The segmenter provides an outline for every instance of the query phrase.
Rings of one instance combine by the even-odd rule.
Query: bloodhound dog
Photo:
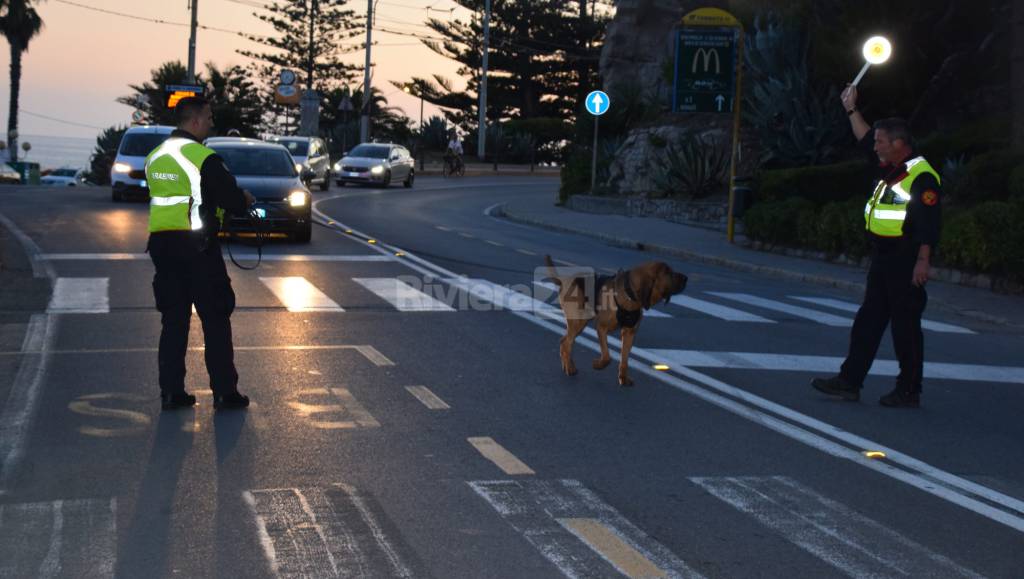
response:
[[[627,372],[629,355],[643,312],[662,300],[669,303],[671,296],[683,292],[687,282],[687,276],[673,271],[666,263],[659,261],[647,262],[612,276],[596,276],[592,274],[559,274],[550,256],[544,256],[549,275],[559,287],[559,302],[566,319],[567,333],[560,339],[560,358],[563,371],[571,377],[578,372],[572,358],[572,347],[577,337],[594,318],[602,355],[591,363],[594,369],[601,370],[608,366],[611,360],[607,342],[608,333],[620,328],[621,354],[618,372],[618,381],[621,386],[633,386]]]

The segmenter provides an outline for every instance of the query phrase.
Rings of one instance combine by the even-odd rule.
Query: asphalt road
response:
[[[690,277],[685,295],[642,321],[631,365],[635,388],[618,387],[614,367],[593,371],[593,334],[576,341],[577,377],[562,375],[557,352],[562,323],[548,315],[537,271],[545,255],[607,273],[653,258],[588,239],[520,226],[485,215],[488,208],[519,195],[555,196],[555,180],[518,178],[418,179],[415,189],[336,188],[313,196],[321,225],[308,246],[274,241],[257,271],[230,270],[239,303],[233,318],[240,387],[255,402],[247,412],[214,413],[208,394],[199,319],[193,318],[187,382],[201,402],[194,411],[159,412],[155,347],[160,327],[151,292],[152,266],[145,254],[146,204],[111,204],[107,189],[0,188],[0,213],[36,245],[38,272],[56,280],[48,310],[23,319],[7,316],[0,337],[0,577],[639,577],[1022,576],[1024,570],[1024,424],[1019,332],[929,311],[927,360],[943,364],[944,377],[928,379],[923,409],[882,409],[873,400],[891,387],[892,377],[872,375],[860,404],[839,403],[814,393],[807,383],[845,353],[853,294],[675,260],[667,262]],[[893,358],[887,338],[878,357]],[[246,262],[252,249],[234,246]]]

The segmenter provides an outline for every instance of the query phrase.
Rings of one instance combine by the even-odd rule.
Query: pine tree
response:
[[[252,35],[248,38],[268,48],[264,51],[238,50],[240,54],[256,61],[251,68],[264,85],[264,105],[271,113],[267,119],[268,129],[279,129],[282,115],[286,118],[297,114],[297,110],[287,109],[273,102],[273,93],[279,73],[285,69],[294,70],[303,88],[316,90],[323,94],[353,82],[361,68],[341,61],[342,55],[363,49],[362,43],[356,42],[346,45],[345,41],[365,34],[365,24],[347,7],[349,0],[275,0],[262,11],[254,12],[254,16],[274,27],[276,34],[268,37]]]

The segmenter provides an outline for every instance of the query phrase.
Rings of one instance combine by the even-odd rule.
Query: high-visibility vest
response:
[[[919,176],[926,173],[933,175],[938,183],[940,179],[938,174],[923,157],[916,157],[906,162],[907,175],[898,182],[890,185],[885,180],[880,180],[865,207],[865,215],[866,229],[876,235],[883,237],[901,237],[903,233],[903,225],[906,215],[907,206],[911,198],[910,190],[914,180]]]
[[[149,232],[199,230],[204,228],[199,209],[203,205],[200,171],[203,163],[214,151],[190,139],[173,137],[165,141],[147,156],[145,173],[151,196],[150,207]],[[222,218],[222,211],[218,211],[218,218]]]

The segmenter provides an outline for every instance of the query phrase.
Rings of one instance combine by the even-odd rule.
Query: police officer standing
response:
[[[891,407],[919,407],[922,387],[923,361],[923,337],[920,320],[927,301],[925,286],[929,276],[930,260],[940,237],[940,177],[926,160],[913,151],[913,141],[906,122],[901,119],[886,119],[869,126],[857,108],[857,88],[849,85],[843,92],[841,99],[861,148],[872,151],[879,162],[875,188],[865,208],[866,231],[871,245],[871,261],[864,300],[855,318],[851,334],[848,354],[837,377],[813,379],[812,386],[819,391],[851,401],[858,401],[862,384],[872,364],[885,329],[889,325],[900,369],[895,388],[879,400],[881,405]]]
[[[225,212],[242,215],[252,203],[252,196],[239,188],[219,156],[201,143],[213,127],[212,108],[202,96],[179,100],[175,110],[177,128],[166,141],[146,158],[146,175],[151,195],[148,250],[156,270],[153,287],[157,309],[163,314],[158,359],[162,409],[167,410],[193,406],[197,398],[185,391],[185,359],[193,303],[202,323],[205,341],[205,360],[216,409],[247,408],[249,399],[237,391],[238,375],[234,365],[230,317],[236,303],[217,237]]]

